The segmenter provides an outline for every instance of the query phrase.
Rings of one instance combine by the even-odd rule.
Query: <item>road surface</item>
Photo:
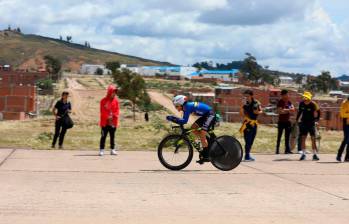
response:
[[[280,223],[284,224],[293,223],[301,224],[318,223],[347,223],[349,218],[349,163],[333,163],[334,155],[321,155],[321,162],[301,162],[297,161],[298,155],[284,156],[256,155],[257,163],[244,163],[233,171],[227,172],[216,171],[209,163],[202,166],[193,163],[185,171],[175,172],[167,171],[157,162],[156,152],[122,152],[117,156],[98,157],[94,151],[41,151],[0,149],[0,224],[32,224],[43,223],[58,224],[133,223],[141,224],[216,223],[222,224],[229,223]]]

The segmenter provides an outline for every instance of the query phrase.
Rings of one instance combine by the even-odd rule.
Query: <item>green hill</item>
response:
[[[5,30],[0,32],[0,64],[9,64],[17,68],[36,70],[38,68],[43,67],[43,57],[46,55],[50,55],[60,59],[65,70],[78,71],[81,64],[85,63],[94,64],[103,64],[108,61],[117,61],[121,63],[129,64],[152,65],[170,65],[170,63],[151,60],[141,58],[107,51],[86,47],[80,44],[72,43],[62,40],[35,35],[28,35],[12,31]]]

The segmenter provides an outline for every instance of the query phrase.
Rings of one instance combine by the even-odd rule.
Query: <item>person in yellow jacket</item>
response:
[[[257,119],[258,115],[262,113],[262,110],[261,105],[258,101],[254,99],[253,95],[253,91],[249,90],[245,90],[243,94],[246,101],[244,105],[243,104],[240,110],[240,114],[243,118],[243,122],[239,132],[243,134],[245,142],[245,161],[247,162],[251,162],[256,160],[250,155],[250,153],[251,149],[255,138],[257,133],[257,126],[258,124]]]
[[[349,97],[348,99],[343,101],[341,105],[340,111],[340,115],[343,121],[343,126],[344,138],[342,142],[338,151],[337,158],[335,159],[339,162],[342,162],[342,155],[345,147],[346,147],[346,151],[345,162],[349,162]]]

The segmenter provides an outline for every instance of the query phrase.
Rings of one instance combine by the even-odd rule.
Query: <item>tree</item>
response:
[[[60,42],[61,41],[63,40],[63,39],[61,35],[59,37]]]
[[[72,36],[66,36],[67,43],[68,42],[72,42]]]
[[[338,88],[336,79],[332,78],[330,72],[328,71],[322,71],[320,75],[316,77],[312,76],[308,76],[306,87],[306,88],[316,92],[328,93],[330,90],[334,90]]]
[[[47,56],[44,56],[44,58],[46,66],[46,70],[51,74],[55,74],[55,75],[59,73],[61,69],[61,62],[60,60],[49,55],[45,55]]]
[[[17,26],[16,32],[21,33],[21,29],[18,27]]]
[[[146,90],[146,84],[144,80],[139,74],[131,72],[132,71],[125,69],[120,70],[116,70],[113,72],[113,76],[114,82],[118,85],[119,89],[118,92],[118,96],[121,98],[130,100],[132,103],[133,118],[135,119],[136,106],[144,105],[145,103],[150,102],[150,98],[149,97]]]
[[[7,30],[10,31],[11,31],[11,26],[9,24]]]
[[[261,67],[262,66],[258,65],[256,58],[249,53],[246,53],[246,57],[243,62],[243,66],[242,66],[241,70],[246,77],[253,82],[256,83],[260,81],[262,77],[261,71]]]
[[[104,73],[103,69],[99,68],[97,68],[95,72],[96,75],[103,75]]]
[[[120,68],[120,63],[117,61],[109,61],[111,62],[106,62],[106,68],[110,70],[112,73],[116,72],[116,70]]]

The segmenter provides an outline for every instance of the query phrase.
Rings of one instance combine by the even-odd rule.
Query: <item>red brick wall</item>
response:
[[[36,72],[35,73],[31,72],[27,72],[9,71],[0,71],[0,85],[19,84],[27,85],[28,84],[34,85],[37,81],[49,77],[49,75],[48,73],[44,73]]]
[[[10,95],[21,96],[27,96],[34,97],[36,93],[36,89],[35,86],[24,86],[6,85],[0,85],[0,96],[6,96]]]
[[[0,96],[0,111],[17,112],[30,112],[35,111],[36,108],[35,99],[34,97],[20,96]]]
[[[0,113],[2,113],[3,119],[6,120],[23,120],[27,117],[26,116],[24,112],[1,112]]]

